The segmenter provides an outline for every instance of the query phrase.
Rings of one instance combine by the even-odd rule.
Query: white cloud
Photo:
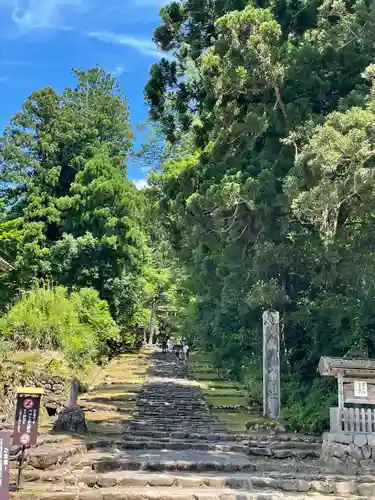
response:
[[[122,66],[117,66],[110,72],[115,76],[121,76],[122,74],[127,72],[129,70],[126,67]]]
[[[161,7],[170,3],[170,0],[133,0],[132,4],[142,7],[148,7],[152,6]]]
[[[135,181],[134,180],[135,187],[139,190],[140,190],[144,189],[148,187],[148,184],[146,179],[140,179]]]
[[[152,40],[144,38],[136,38],[136,37],[108,32],[91,32],[87,35],[98,40],[105,43],[109,43],[123,45],[128,46],[133,48],[142,54],[148,56],[158,59],[164,57],[168,57],[166,54],[158,50]]]
[[[9,0],[9,4],[12,8],[12,19],[19,29],[25,31],[36,29],[69,29],[69,27],[64,25],[64,21],[69,16],[65,16],[67,7],[78,7],[82,5],[82,0]]]

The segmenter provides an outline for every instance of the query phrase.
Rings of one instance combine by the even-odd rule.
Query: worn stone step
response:
[[[71,463],[78,469],[89,467],[98,472],[107,472],[111,470],[134,470],[165,471],[169,470],[194,471],[201,471],[206,470],[232,472],[237,471],[249,471],[254,470],[254,466],[248,458],[242,454],[231,452],[212,453],[205,451],[189,450],[179,451],[169,450],[168,453],[163,453],[163,450],[147,450],[143,451],[135,450],[124,451],[118,450],[114,450],[109,452],[105,449],[87,453],[87,455],[73,458]]]
[[[277,459],[298,458],[302,459],[307,458],[320,458],[320,450],[317,450],[305,448],[300,449],[295,447],[293,448],[286,447],[282,448],[265,447],[261,447],[246,447],[246,454],[254,456],[263,456],[272,457]]]
[[[40,484],[34,484],[32,490],[25,490],[19,493],[11,493],[10,498],[16,500],[40,500],[44,499],[49,500],[312,500],[324,500],[327,496],[316,494],[287,493],[281,492],[258,491],[246,492],[247,491],[236,492],[230,489],[226,489],[208,488],[199,490],[195,489],[174,487],[162,488],[143,487],[139,488],[120,487],[101,489],[80,490],[74,487],[67,488],[64,486],[54,485],[53,487]],[[359,498],[362,500],[370,500],[372,497],[366,497],[350,496],[350,500],[355,500]],[[330,496],[330,500],[342,500],[346,497],[336,496]]]
[[[256,447],[260,448],[267,447],[271,447],[276,450],[277,449],[284,449],[286,448],[291,449],[316,450],[321,450],[321,443],[309,443],[297,441],[273,441],[275,442],[269,441],[252,440],[250,441],[245,440],[240,442],[250,447]]]
[[[228,433],[222,432],[200,433],[196,432],[192,432],[187,430],[175,431],[171,432],[167,431],[148,430],[147,426],[143,426],[139,429],[125,430],[122,435],[125,439],[129,439],[129,437],[139,438],[141,436],[147,438],[165,438],[199,440],[213,442],[220,441],[231,441],[236,442],[233,436],[229,435]]]
[[[279,434],[270,432],[266,434],[259,432],[258,433],[252,432],[244,433],[243,431],[238,433],[233,433],[237,440],[242,441],[246,441],[249,443],[262,441],[261,442],[281,443],[282,442],[299,442],[320,444],[321,446],[322,441],[321,437],[315,436],[309,436],[298,434],[289,434],[285,433]]]
[[[164,409],[160,411],[151,409],[153,408],[145,409],[140,409],[136,408],[133,412],[133,417],[146,417],[151,420],[153,419],[158,420],[162,419],[167,422],[173,422],[177,420],[182,418],[187,421],[198,421],[200,420],[206,422],[206,421],[213,422],[214,420],[213,416],[207,412],[187,412],[183,409],[176,409],[169,411]]]
[[[239,452],[246,453],[247,451],[246,447],[238,444],[223,442],[219,444],[210,442],[179,440],[167,440],[161,441],[144,439],[146,440],[124,440],[116,445],[121,449],[149,449],[178,450],[196,449],[197,450],[208,450],[218,452]]]
[[[249,457],[254,467],[255,471],[264,473],[267,472],[293,473],[298,472],[308,474],[319,474],[327,470],[317,459],[288,459],[280,460],[272,457],[268,458],[258,457],[252,456],[254,457]]]
[[[132,439],[124,439],[121,441],[102,441],[100,447],[109,447],[116,446],[121,449],[154,449],[177,450],[192,449],[218,451],[230,451],[246,453],[247,455],[273,457],[278,459],[289,458],[304,458],[311,457],[316,458],[320,457],[319,453],[313,450],[293,448],[289,449],[276,449],[259,447],[251,448],[244,445],[221,441],[219,445],[214,442],[199,440],[194,441],[185,439],[181,440],[179,439],[163,438],[159,439],[155,438],[150,439],[145,437],[141,439],[132,436]],[[92,450],[92,443],[90,447]]]
[[[36,469],[44,470],[49,468],[58,466],[64,463],[73,456],[85,454],[88,450],[87,444],[80,442],[73,442],[71,443],[49,443],[40,447],[29,449],[26,453],[26,463],[30,466]]]
[[[133,422],[129,424],[129,421],[125,420],[123,421],[118,421],[118,423],[124,424],[124,430],[131,431],[131,432],[138,431],[143,432],[144,429],[151,428],[155,431],[159,431],[167,433],[167,434],[179,432],[184,433],[192,433],[209,434],[216,431],[218,433],[222,432],[223,433],[226,431],[225,427],[220,425],[214,426],[193,425],[184,424],[183,422],[179,425],[167,425],[161,424],[159,425],[155,423],[151,424],[146,421],[142,422]]]
[[[117,471],[113,471],[106,473],[98,473],[88,469],[84,469],[78,473],[64,469],[59,472],[54,471],[38,473],[26,470],[24,474],[25,483],[31,482],[56,483],[63,482],[68,485],[83,484],[90,488],[133,487],[149,487],[158,488],[162,487],[197,488],[225,488],[250,491],[257,490],[279,491],[299,493],[320,493],[328,495],[335,495],[339,494],[375,497],[375,478],[371,476],[364,477],[348,476],[327,476],[321,475],[315,476],[279,474],[267,475],[255,475],[250,473],[220,474],[171,472],[161,473]]]

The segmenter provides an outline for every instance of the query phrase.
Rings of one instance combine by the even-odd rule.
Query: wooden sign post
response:
[[[322,357],[319,362],[318,371],[323,376],[332,376],[337,378],[338,386],[338,406],[330,409],[330,418],[331,432],[375,433],[375,410],[367,408],[370,406],[375,406],[375,360],[369,359],[357,359]],[[360,408],[360,406],[366,406],[366,408]],[[352,408],[353,404],[357,408]],[[351,405],[347,408],[345,405]]]
[[[13,437],[13,445],[21,445],[22,449],[19,462],[19,467],[17,483],[17,490],[20,488],[24,458],[25,449],[37,445],[38,429],[38,422],[40,411],[41,396],[44,394],[44,390],[40,388],[30,387],[21,387],[17,389],[17,395],[16,410]]]
[[[10,444],[10,436],[8,431],[0,431],[0,500],[9,500],[9,466]]]

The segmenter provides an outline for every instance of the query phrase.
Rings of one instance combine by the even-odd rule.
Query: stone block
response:
[[[323,443],[329,445],[334,443],[345,444],[351,444],[353,441],[354,436],[350,433],[346,433],[342,432],[343,433],[324,433],[323,436]]]
[[[266,477],[260,477],[262,476],[258,477],[254,477],[250,479],[252,483],[255,488],[271,488],[275,487],[276,488],[280,488],[281,482],[284,480],[280,479],[278,480]]]
[[[336,491],[338,494],[347,495],[354,495],[358,493],[358,491],[357,484],[353,481],[343,481],[336,483]]]
[[[284,490],[282,491],[294,492],[298,492],[299,482],[300,481],[296,480],[290,479],[292,480],[284,480],[281,482],[280,483],[280,489]]]
[[[358,485],[358,492],[360,496],[367,496],[371,498],[374,498],[375,496],[375,483],[361,483],[359,484]]]
[[[355,445],[356,444],[352,444],[348,446],[348,448],[347,452],[350,457],[357,462],[359,462],[364,458],[363,455],[362,451],[360,447]]]
[[[84,411],[79,407],[74,407],[70,408],[65,408],[59,415],[57,420],[54,425],[53,430],[56,432],[70,432],[74,433],[79,432],[87,432],[87,428]]]
[[[329,494],[333,494],[335,491],[335,487],[333,483],[320,481],[313,481],[311,484],[311,489],[319,493]]]
[[[252,485],[251,479],[243,478],[230,477],[225,479],[225,485],[233,489],[251,489]]]
[[[354,444],[359,447],[361,448],[366,445],[367,445],[367,436],[364,434],[359,434],[354,436]]]
[[[224,488],[225,486],[225,478],[223,477],[217,477],[213,476],[208,478],[207,479],[206,477],[204,481],[206,486],[208,486],[212,488]]]
[[[97,483],[99,487],[107,488],[108,487],[115,487],[117,484],[117,478],[115,477],[113,477],[99,476],[97,480]]]
[[[82,474],[81,481],[82,481],[88,486],[92,488],[93,487],[96,485],[97,481],[97,475],[93,474],[84,474],[83,476]]]
[[[155,476],[148,479],[147,482],[149,486],[158,487],[171,487],[174,483],[174,478],[171,476],[165,475],[161,475],[159,476]]]
[[[371,459],[372,449],[368,444],[362,447],[363,458],[366,460]]]
[[[349,445],[345,445],[337,443],[333,443],[328,449],[327,447],[326,453],[327,455],[331,455],[333,457],[340,458],[338,459],[344,460],[348,454],[351,454],[350,449],[350,447],[353,447],[353,444]]]

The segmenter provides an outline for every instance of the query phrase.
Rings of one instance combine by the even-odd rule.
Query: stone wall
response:
[[[49,415],[53,415],[59,412],[63,405],[67,403],[67,399],[70,388],[71,380],[70,378],[66,377],[51,375],[35,375],[33,379],[35,387],[41,387],[44,389],[45,393],[42,398],[42,405],[47,411]]]
[[[49,415],[53,415],[59,412],[63,405],[67,403],[68,394],[70,389],[71,378],[47,374],[40,374],[30,373],[20,370],[15,370],[13,374],[9,375],[3,386],[2,397],[0,400],[0,422],[12,421],[14,416],[16,396],[16,390],[17,386],[40,387],[44,389],[45,393],[42,397],[42,407],[46,410]]]
[[[341,433],[323,433],[322,456],[323,461],[331,468],[333,472],[338,472],[352,474],[375,474],[375,434],[360,434],[339,432]]]

